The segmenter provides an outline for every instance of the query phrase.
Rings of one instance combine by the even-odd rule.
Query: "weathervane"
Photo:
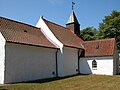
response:
[[[74,12],[74,8],[75,2],[74,4],[73,0],[72,1],[72,9]]]

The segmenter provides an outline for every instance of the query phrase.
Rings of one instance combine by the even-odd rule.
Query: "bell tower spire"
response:
[[[74,12],[74,6],[75,4],[72,0],[72,13],[70,15],[68,20],[66,24],[66,27],[73,31],[76,35],[80,37],[80,25],[78,21]]]

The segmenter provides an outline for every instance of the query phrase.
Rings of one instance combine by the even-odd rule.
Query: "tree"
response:
[[[88,27],[80,31],[80,35],[83,39],[83,40],[87,41],[91,40],[95,40],[95,35],[97,31],[98,30],[93,27]]]
[[[97,33],[99,38],[99,39],[108,38],[116,38],[117,46],[119,50],[120,48],[120,12],[119,12],[115,10],[113,11],[112,11],[111,15],[105,16],[102,22],[102,23],[99,24],[99,32]]]

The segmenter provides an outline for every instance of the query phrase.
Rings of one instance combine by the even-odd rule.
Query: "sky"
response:
[[[42,16],[46,19],[53,22],[63,26],[65,26],[66,23],[68,19],[70,14],[72,11],[72,0],[0,0],[0,16],[3,17],[7,18],[21,22],[35,26],[37,23],[40,17]],[[73,0],[75,4],[74,9],[74,11],[79,22],[81,26],[81,29],[83,29],[87,27],[92,26],[98,29],[99,23],[101,23],[104,18],[104,16],[110,15],[113,10],[115,10],[120,11],[120,0]]]

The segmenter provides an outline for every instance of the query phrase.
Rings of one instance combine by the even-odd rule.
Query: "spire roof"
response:
[[[79,24],[79,23],[73,10],[72,13],[70,15],[68,20],[66,24],[74,23]]]

